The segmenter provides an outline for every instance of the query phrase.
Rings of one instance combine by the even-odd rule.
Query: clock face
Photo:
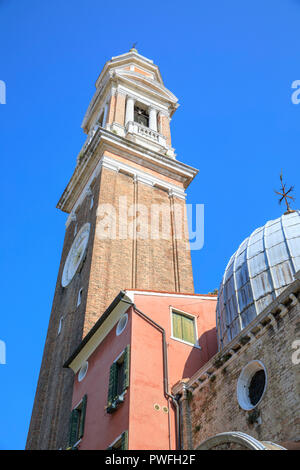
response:
[[[86,223],[80,230],[77,235],[71,247],[65,262],[61,283],[63,287],[66,287],[71,281],[80,265],[85,253],[88,242],[90,229],[90,224]]]

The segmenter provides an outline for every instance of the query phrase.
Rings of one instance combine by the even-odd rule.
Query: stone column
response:
[[[157,132],[157,110],[154,108],[150,107],[149,114],[149,126],[153,131]]]
[[[134,105],[135,101],[133,97],[129,96],[127,98],[126,108],[125,121],[125,127],[129,121],[133,122],[134,120]]]

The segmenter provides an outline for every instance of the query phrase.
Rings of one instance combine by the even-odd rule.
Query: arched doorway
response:
[[[259,441],[251,436],[247,434],[240,432],[224,432],[226,433],[221,433],[208,438],[199,445],[196,450],[286,450],[285,448],[277,444],[267,441]]]

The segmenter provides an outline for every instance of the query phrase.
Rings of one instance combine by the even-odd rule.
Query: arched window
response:
[[[59,335],[62,329],[63,321],[63,316],[62,316],[59,321],[58,329],[57,334],[58,335]]]
[[[134,121],[144,126],[149,127],[149,113],[147,109],[139,105],[135,105],[134,108]]]
[[[82,298],[83,289],[82,287],[79,291],[77,301],[77,307],[81,304]]]

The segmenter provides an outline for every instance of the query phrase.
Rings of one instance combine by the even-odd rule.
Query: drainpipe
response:
[[[168,371],[168,360],[167,349],[166,336],[164,328],[157,323],[144,313],[136,307],[136,305],[132,302],[127,301],[122,298],[121,301],[126,303],[132,306],[134,311],[140,316],[144,319],[150,323],[160,331],[161,331],[163,340],[163,358],[164,380],[164,394],[166,397],[171,399],[176,409],[176,445],[178,450],[182,449],[181,448],[180,423],[180,412],[178,400],[177,401],[176,397],[169,392]]]

